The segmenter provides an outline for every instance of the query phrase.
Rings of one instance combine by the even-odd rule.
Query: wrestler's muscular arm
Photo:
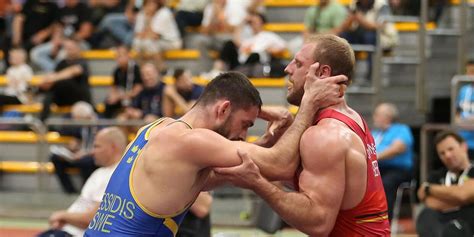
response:
[[[349,141],[341,138],[337,131],[319,126],[315,126],[308,129],[303,135],[301,139],[300,149],[303,170],[300,176],[299,184],[300,192],[287,192],[282,190],[265,179],[258,173],[258,169],[253,162],[243,155],[243,164],[235,168],[221,169],[217,169],[216,172],[236,185],[254,190],[260,196],[289,224],[299,230],[311,236],[327,236],[333,228],[338,213],[340,209],[345,189],[345,158],[349,151]],[[236,176],[239,172],[242,175]]]
[[[305,85],[305,93],[303,97],[299,111],[293,123],[272,148],[264,148],[250,143],[230,141],[211,131],[203,129],[196,129],[189,133],[181,140],[187,148],[181,151],[187,153],[181,155],[192,157],[195,162],[199,162],[203,167],[225,167],[234,166],[240,164],[241,160],[236,152],[238,148],[251,154],[254,161],[259,167],[264,176],[272,180],[291,179],[299,162],[298,156],[299,150],[299,140],[303,132],[310,126],[313,121],[316,111],[320,108],[337,103],[341,101],[338,82],[340,83],[346,80],[346,76],[338,76],[327,78],[320,80],[314,76],[319,64],[315,64],[310,67]]]

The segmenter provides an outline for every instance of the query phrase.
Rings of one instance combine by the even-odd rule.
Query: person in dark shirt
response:
[[[84,59],[81,58],[81,50],[78,41],[69,37],[62,43],[66,53],[66,58],[60,62],[56,68],[55,72],[45,75],[40,85],[39,84],[40,89],[46,92],[45,98],[43,102],[43,109],[40,116],[41,120],[45,120],[49,116],[50,110],[50,105],[54,103],[59,106],[72,105],[76,102],[83,101],[91,103],[91,94],[88,80],[89,76],[89,71],[87,63]]]
[[[23,6],[22,11],[15,15],[13,22],[13,31],[12,44],[16,47],[23,47],[28,51],[35,46],[39,45],[49,40],[53,33],[54,26],[58,19],[59,13],[58,6],[53,1],[43,0],[27,0]]]
[[[116,48],[116,58],[117,66],[113,73],[114,82],[108,94],[105,104],[104,118],[113,118],[122,110],[124,106],[129,106],[133,100],[143,88],[139,66],[130,57],[129,48],[124,45],[122,45]]]
[[[474,224],[474,169],[469,159],[465,140],[457,133],[450,131],[442,131],[435,136],[435,143],[437,152],[441,160],[445,167],[432,173],[428,181],[422,184],[418,191],[418,198],[426,205],[417,218],[417,231],[420,237],[428,236],[433,237],[458,236],[473,236]]]
[[[133,101],[131,106],[127,107],[123,113],[119,115],[119,119],[143,119],[147,123],[154,121],[158,118],[163,116],[162,107],[164,90],[166,85],[160,80],[159,74],[155,66],[151,63],[145,63],[141,68],[141,72],[143,84],[144,88],[136,97]]]
[[[39,45],[32,49],[31,54],[31,61],[41,69],[42,71],[49,72],[53,70],[58,62],[64,59],[65,52],[61,47],[64,38],[73,38],[79,42],[82,49],[88,49],[89,47],[87,41],[93,33],[93,26],[90,19],[90,8],[86,5],[78,0],[65,0],[65,6],[61,8],[58,17],[58,27],[56,27],[52,38],[49,42]]]
[[[163,116],[168,117],[176,117],[181,115],[188,111],[191,108],[202,93],[204,88],[198,85],[194,84],[192,80],[192,76],[190,72],[180,68],[175,70],[174,75],[175,82],[174,85],[167,85],[164,93],[165,95],[163,99]]]

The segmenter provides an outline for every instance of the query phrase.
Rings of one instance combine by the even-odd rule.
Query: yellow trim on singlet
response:
[[[166,117],[162,117],[164,118],[161,118],[150,124],[148,129],[145,134],[144,139],[147,141],[149,137],[151,130],[162,122],[166,119]]]
[[[361,220],[356,221],[357,224],[370,223],[383,221],[387,219],[388,219],[388,215],[385,215],[383,216],[369,219]]]
[[[176,235],[178,231],[179,226],[178,225],[172,218],[166,218],[164,222],[163,223],[173,234],[173,236],[177,236]]]
[[[133,163],[129,176],[129,190],[132,196],[132,197],[137,204],[144,212],[153,217],[163,219],[175,217],[181,214],[185,211],[192,205],[194,201],[191,202],[187,205],[181,210],[174,214],[168,215],[163,215],[157,214],[147,209],[138,199],[134,191],[133,184],[133,173],[135,168],[136,162],[141,154],[141,152],[140,152],[133,161]],[[146,137],[153,128],[158,125],[166,119],[167,118],[162,118],[154,122],[147,126],[149,126],[148,130],[146,132],[145,136],[145,140],[147,140],[147,137]],[[137,137],[139,136],[138,134]]]

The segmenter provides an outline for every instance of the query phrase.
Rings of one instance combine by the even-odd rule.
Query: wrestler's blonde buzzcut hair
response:
[[[348,42],[344,39],[335,35],[331,34],[317,34],[308,38],[305,43],[314,44],[316,45],[313,56],[315,62],[319,62],[321,66],[322,65],[327,65],[331,67],[331,76],[336,75],[345,75],[348,79],[348,85],[351,81],[353,76],[355,63],[355,57],[354,52],[352,48]]]

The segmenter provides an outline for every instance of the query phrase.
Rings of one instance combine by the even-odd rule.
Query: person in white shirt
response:
[[[57,211],[52,214],[49,219],[51,230],[42,233],[38,236],[55,236],[61,234],[69,234],[73,236],[83,236],[84,232],[99,206],[103,195],[109,180],[117,165],[127,145],[127,138],[123,132],[117,127],[110,127],[100,130],[94,141],[93,156],[96,163],[102,167],[98,169],[89,177],[81,191],[81,193],[74,203],[66,210]]]
[[[161,55],[165,50],[178,49],[182,47],[182,40],[175,20],[173,14],[169,8],[165,6],[165,0],[149,0],[144,3],[142,10],[137,15],[135,26],[135,37],[133,41],[132,47],[137,53],[137,57],[139,64],[149,60],[153,60],[160,71],[164,69]]]
[[[252,31],[251,36],[238,38],[235,39],[226,43],[220,53],[220,60],[226,63],[228,69],[234,69],[238,66],[243,65],[253,65],[258,63],[265,64],[269,64],[271,60],[272,55],[283,53],[287,48],[287,44],[281,37],[274,33],[264,30],[264,25],[266,22],[264,15],[257,13],[252,13],[248,18],[248,23]]]
[[[0,107],[7,104],[23,104],[29,102],[29,97],[27,93],[28,88],[28,84],[31,80],[33,76],[33,72],[30,66],[26,62],[26,51],[21,48],[14,48],[10,50],[9,61],[11,65],[7,70],[6,74],[7,84],[3,95],[0,95]]]

